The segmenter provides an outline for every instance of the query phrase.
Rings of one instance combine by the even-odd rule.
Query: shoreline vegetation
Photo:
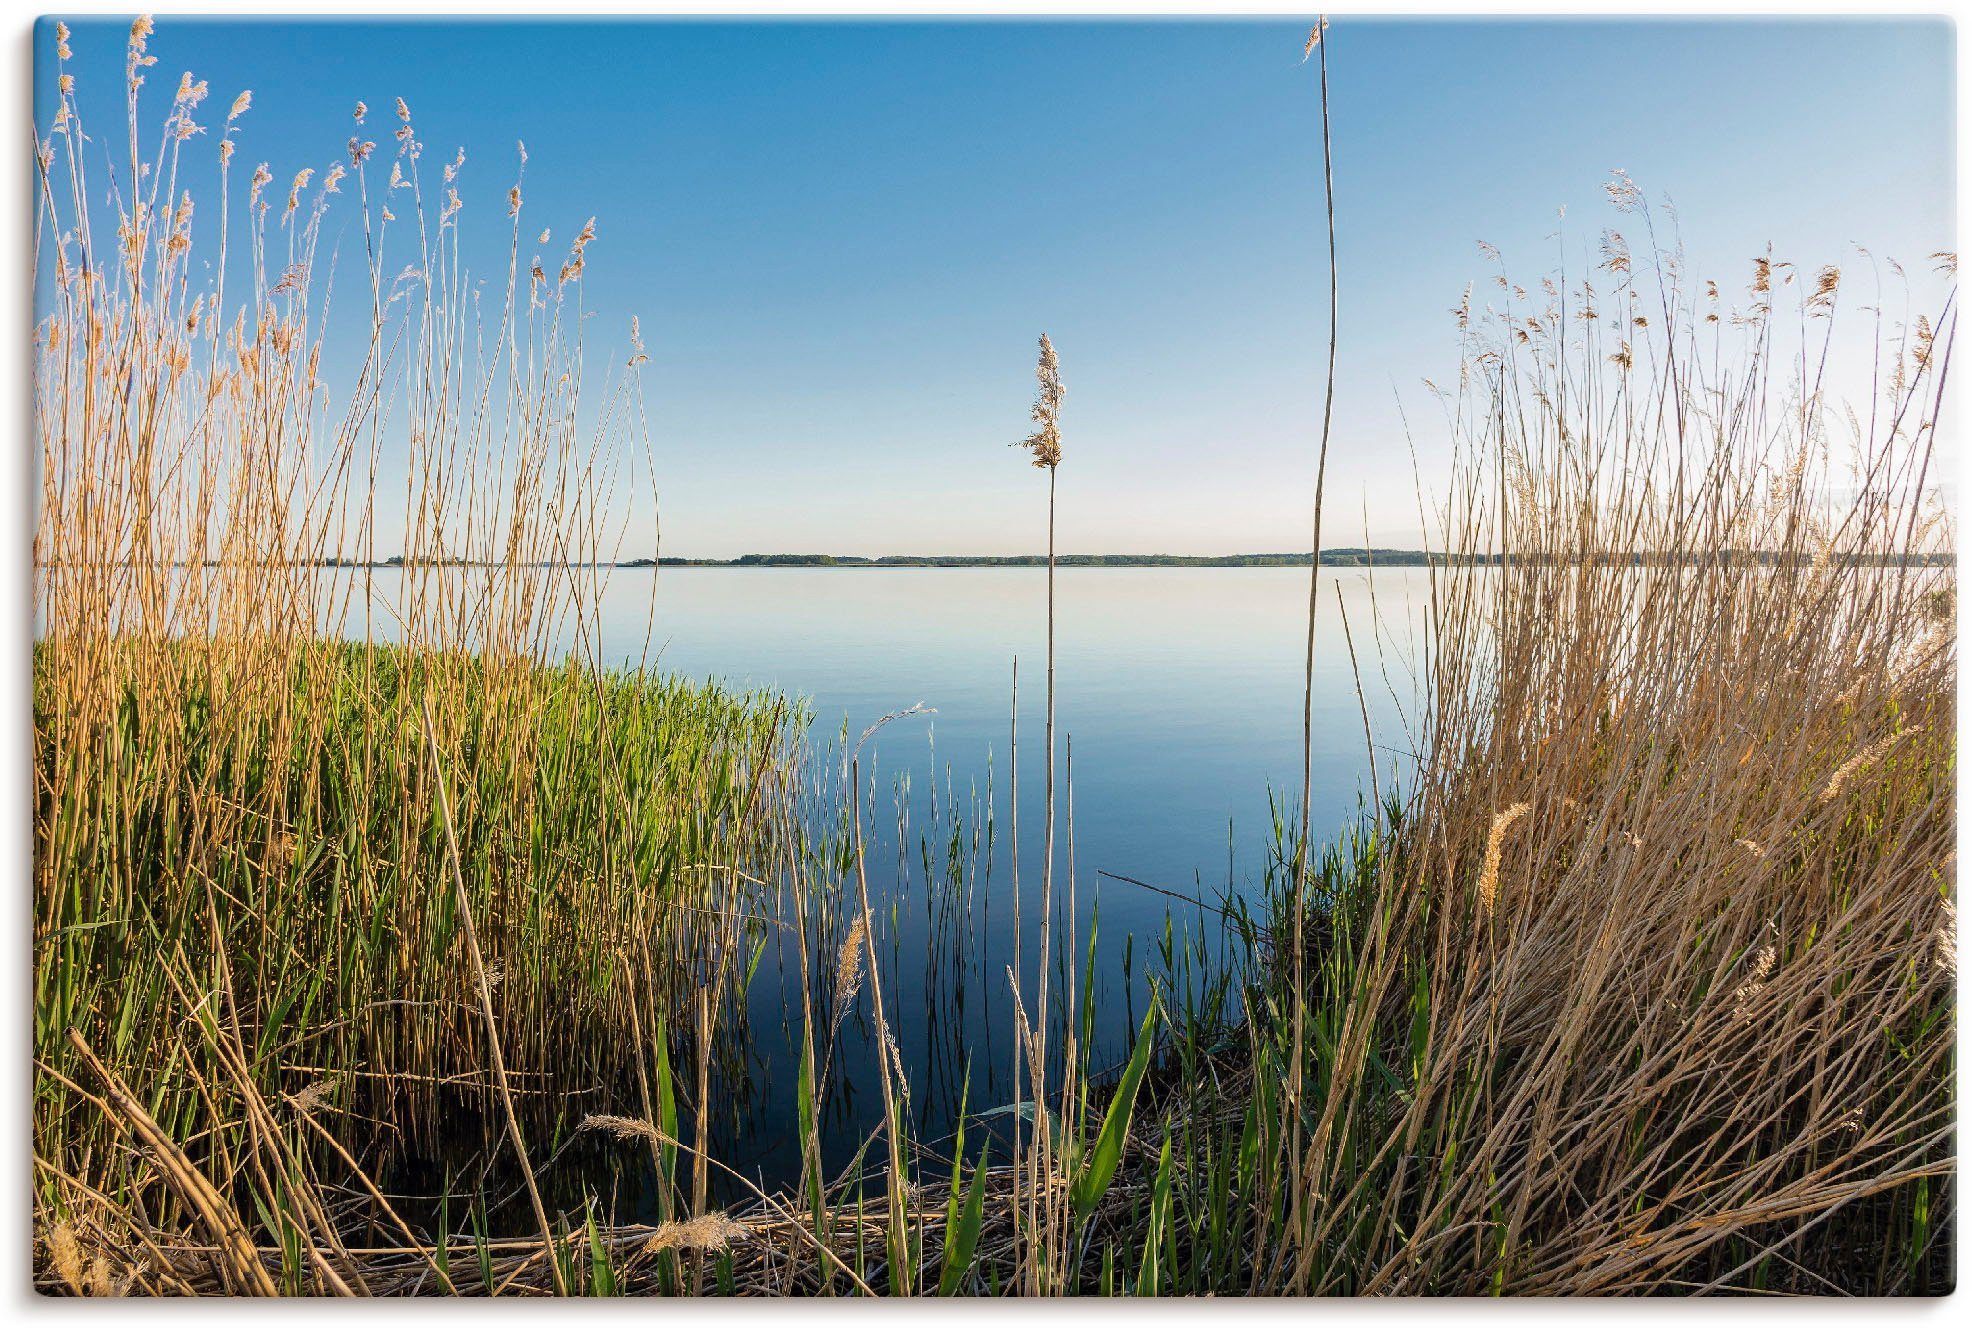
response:
[[[1435,522],[1447,545],[1500,555],[1428,562],[1420,699],[1399,736],[1309,730],[1309,744],[1363,750],[1361,808],[1320,842],[1278,802],[1262,880],[1205,903],[1224,929],[1141,938],[1142,1016],[1118,1065],[1093,1055],[1097,956],[1076,906],[1072,751],[1048,789],[1048,858],[994,1034],[1027,1086],[999,1103],[967,1072],[954,1131],[924,1127],[926,1084],[895,1033],[929,1018],[890,983],[898,908],[922,909],[959,966],[993,804],[936,813],[920,831],[921,899],[885,896],[866,755],[913,707],[812,751],[800,700],[669,678],[600,652],[603,574],[623,560],[622,503],[657,489],[634,321],[620,372],[584,374],[582,289],[595,220],[542,260],[515,163],[506,282],[478,285],[459,258],[465,152],[428,161],[410,106],[354,107],[348,156],[325,171],[230,182],[252,94],[220,116],[189,72],[151,133],[152,24],[128,33],[129,162],[84,149],[65,25],[40,30],[59,93],[37,155],[33,979],[34,1286],[61,1295],[1381,1295],[1942,1294],[1953,1289],[1956,1224],[1956,607],[1951,518],[1927,483],[1957,320],[1955,298],[1905,326],[1843,301],[1871,276],[1756,257],[1736,290],[1691,275],[1639,189],[1619,172],[1594,266],[1516,285],[1495,250],[1499,309],[1458,305],[1461,354]],[[353,545],[375,566],[383,439],[405,439],[406,577],[386,645],[320,636],[324,600],[363,621],[326,555]],[[338,346],[358,385],[331,405],[319,377],[331,215],[365,240],[343,279],[369,288],[368,341]],[[1030,450],[1063,508],[1102,500],[1059,471],[1074,350],[1043,340]],[[1875,320],[1874,400],[1847,416],[1821,388],[1840,316]],[[776,968],[788,979],[772,1021],[800,1051],[786,1082],[752,1085],[751,996]],[[744,1112],[762,1112],[795,1159],[779,1185],[731,1145]],[[1332,639],[1363,688],[1381,671],[1374,622]]]

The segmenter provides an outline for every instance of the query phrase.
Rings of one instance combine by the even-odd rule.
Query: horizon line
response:
[[[161,565],[172,567],[316,567],[334,570],[395,570],[448,567],[608,568],[612,569],[671,568],[1018,568],[1046,566],[1047,554],[969,555],[856,555],[812,553],[748,553],[729,558],[664,555],[623,559],[507,561],[464,557],[408,557],[401,554],[374,560],[327,555],[308,558],[171,560]],[[1217,555],[1121,553],[1054,555],[1057,566],[1078,567],[1276,568],[1307,567],[1313,560],[1308,552],[1263,552]],[[1321,550],[1321,565],[1345,567],[1441,565],[1451,563],[1499,564],[1500,553],[1368,546],[1337,546]],[[1892,566],[1955,566],[1956,552],[1846,553],[1834,560],[1849,564]],[[1777,565],[1785,556],[1778,551],[1730,546],[1709,552],[1678,555],[1679,562],[1691,563],[1719,558],[1732,562]],[[1599,552],[1590,558],[1516,558],[1523,563],[1573,562],[1659,564],[1667,557],[1662,551],[1636,550]],[[36,559],[37,569],[105,565],[101,563]],[[119,560],[110,565],[124,567],[142,565],[135,560]]]

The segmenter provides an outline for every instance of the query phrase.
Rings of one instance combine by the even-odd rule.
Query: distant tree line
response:
[[[746,554],[732,560],[663,558],[658,563],[667,566],[825,567],[1013,567],[1045,566],[1044,555],[894,555],[875,558],[824,554]],[[1159,554],[1062,554],[1056,558],[1059,566],[1109,567],[1306,567],[1310,560],[1308,553],[1256,553],[1218,556]],[[1421,551],[1388,549],[1324,549],[1322,565],[1352,566],[1373,563],[1393,565],[1424,565],[1433,557]],[[628,565],[651,565],[651,560],[644,559]]]
[[[876,558],[822,554],[746,554],[734,559],[664,557],[572,564],[623,568],[670,567],[918,567],[949,568],[1035,567],[1047,563],[1043,555],[895,555]],[[1072,567],[1307,567],[1310,561],[1308,553],[1258,553],[1218,556],[1151,554],[1069,554],[1057,556],[1057,565]],[[1381,548],[1342,548],[1322,550],[1323,567],[1499,565],[1499,554],[1433,552]],[[399,555],[375,562],[331,556],[312,560],[293,560],[272,565],[311,565],[347,569],[501,565],[489,561],[460,558],[406,557]],[[1805,568],[1811,560],[1803,555],[1729,548],[1713,554],[1678,556],[1683,565],[1776,566],[1787,560]],[[1839,554],[1832,560],[1844,566],[1953,566],[1956,558],[1947,551],[1919,555]],[[1627,553],[1594,557],[1596,565],[1654,566],[1666,563],[1664,554]],[[1582,560],[1516,556],[1512,561],[1529,566]],[[42,566],[80,565],[71,559],[42,559]],[[231,560],[204,559],[201,566],[226,566]],[[531,562],[531,566],[562,566],[558,563]],[[264,558],[253,565],[270,565]]]
[[[673,566],[742,567],[930,567],[945,568],[1045,566],[1043,555],[896,555],[874,558],[845,555],[787,553],[783,554],[746,554],[734,559],[677,558],[643,559],[617,564],[624,567]],[[1257,553],[1217,556],[1158,554],[1067,554],[1058,556],[1057,565],[1072,567],[1307,567],[1311,557],[1306,553]],[[1323,567],[1499,565],[1500,555],[1488,553],[1448,553],[1386,548],[1334,548],[1321,551]],[[1727,549],[1705,556],[1680,555],[1678,562],[1733,566],[1776,566],[1786,560],[1807,564],[1798,556],[1751,549]],[[1856,566],[1950,566],[1954,560],[1950,552],[1910,556],[1880,554],[1838,555],[1837,561]],[[1594,558],[1596,564],[1660,565],[1666,561],[1664,555],[1627,552]],[[1515,561],[1532,566],[1536,560],[1517,556]]]

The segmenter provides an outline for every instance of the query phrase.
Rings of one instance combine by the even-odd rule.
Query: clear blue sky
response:
[[[527,215],[556,232],[549,263],[586,216],[599,219],[585,283],[592,348],[613,362],[642,316],[668,554],[1031,552],[1042,545],[1044,479],[1006,445],[1025,433],[1036,335],[1053,335],[1067,384],[1061,535],[1064,550],[1217,553],[1305,548],[1325,331],[1319,125],[1313,67],[1299,64],[1305,22],[683,22],[554,24],[199,21],[166,18],[153,38],[148,123],[162,118],[181,69],[211,81],[208,124],[249,87],[235,186],[264,158],[278,181],[341,159],[355,99],[368,101],[385,158],[393,97],[410,101],[431,170],[465,145],[468,252],[496,279],[515,139],[528,143]],[[1521,274],[1546,270],[1559,206],[1577,259],[1613,218],[1600,187],[1616,166],[1678,205],[1693,271],[1737,290],[1765,243],[1805,266],[1853,262],[1852,242],[1924,269],[1930,252],[1953,247],[1953,28],[1929,21],[1337,21],[1329,32],[1344,311],[1328,545],[1373,541],[1416,545],[1416,502],[1393,399],[1401,391],[1418,432],[1428,487],[1446,452],[1419,380],[1457,372],[1450,305],[1487,270],[1474,241],[1495,243]],[[109,146],[120,132],[123,23],[72,22],[83,116]],[[36,36],[38,116],[48,121],[52,34]]]

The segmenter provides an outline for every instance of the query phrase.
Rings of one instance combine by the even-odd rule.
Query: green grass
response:
[[[418,706],[434,693],[463,876],[494,985],[504,1052],[530,1125],[549,1138],[581,1113],[637,1104],[566,1095],[570,1086],[626,1093],[634,1084],[633,1004],[646,1023],[730,960],[750,877],[771,876],[784,849],[775,779],[806,717],[779,698],[643,675],[423,657],[396,649],[324,644],[273,652],[243,669],[239,650],[116,643],[89,650],[45,642],[36,651],[36,1056],[55,1073],[38,1076],[35,1117],[39,1156],[97,1188],[114,1191],[133,1171],[108,1143],[105,1118],[67,1085],[84,1078],[64,1040],[75,1028],[106,1062],[137,1074],[152,1114],[214,1162],[237,1145],[187,1023],[209,1010],[238,1038],[244,1073],[268,1100],[305,1092],[342,1144],[370,1162],[483,1142],[484,1029],[474,1018],[455,902],[444,884],[446,848]]]
[[[861,770],[803,766],[799,705],[599,666],[608,568],[658,556],[641,346],[583,400],[583,228],[551,280],[524,267],[517,181],[505,298],[466,278],[455,207],[421,169],[407,104],[268,224],[249,207],[272,179],[227,183],[249,99],[220,117],[188,74],[157,133],[138,106],[151,24],[129,32],[129,190],[108,190],[65,80],[39,156],[34,884],[36,1285],[75,1292],[1459,1294],[1948,1291],[1955,1226],[1955,646],[1950,518],[1927,490],[1956,314],[1875,329],[1873,357],[1841,369],[1878,393],[1844,421],[1822,392],[1843,276],[1760,259],[1743,293],[1695,284],[1634,183],[1618,175],[1598,267],[1462,300],[1439,544],[1480,557],[1434,557],[1401,798],[1366,749],[1365,819],[1314,865],[1282,826],[1257,896],[1231,901],[1232,955],[1172,926],[1141,946],[1157,994],[1118,1073],[1090,1063],[1095,961],[1072,896],[1044,872],[1020,1026],[994,1034],[1028,1061],[1026,1096],[966,1122],[990,1147],[915,1137],[909,1068],[879,1054],[886,1119],[841,1175],[818,1168],[838,1038],[923,1017],[882,997],[901,899],[867,896]],[[745,1073],[746,991],[772,932],[799,966],[801,1081],[779,1093],[809,1169],[787,1193],[750,1191],[747,1158],[714,1157],[714,1068]],[[378,560],[378,440],[408,438],[395,629],[404,648],[325,642],[321,612]],[[318,376],[333,218],[357,222],[374,299],[366,335],[331,348],[359,377],[331,411]],[[979,849],[954,820],[920,841],[929,929],[954,946]],[[219,198],[154,212],[136,181],[191,179],[218,152]],[[623,1222],[614,1182],[647,1163],[658,1222]],[[1049,347],[1036,437],[1058,461]],[[550,1208],[521,1210],[540,1172]]]

